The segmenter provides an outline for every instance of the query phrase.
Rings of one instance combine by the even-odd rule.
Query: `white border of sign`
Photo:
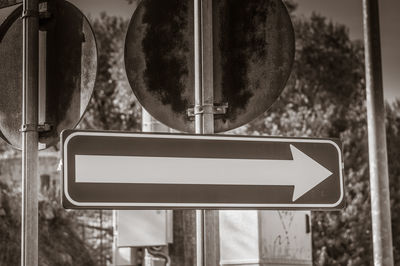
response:
[[[329,140],[318,139],[269,137],[251,137],[253,136],[245,137],[232,135],[228,135],[229,137],[222,135],[213,136],[205,135],[156,134],[145,134],[108,132],[87,132],[79,131],[71,134],[66,138],[63,145],[64,159],[63,171],[64,175],[64,195],[71,203],[79,207],[94,207],[98,208],[105,207],[130,207],[169,208],[209,208],[254,208],[275,208],[289,209],[304,208],[334,208],[340,205],[344,196],[343,171],[342,156],[340,147],[333,141]],[[99,202],[78,202],[72,199],[68,192],[68,178],[67,147],[70,140],[75,136],[94,136],[127,137],[131,138],[134,137],[143,138],[144,134],[153,138],[198,139],[218,140],[257,141],[283,142],[314,143],[325,143],[333,145],[337,149],[339,157],[340,189],[340,197],[338,201],[332,204],[247,204],[209,203],[205,204],[197,203],[121,203]]]

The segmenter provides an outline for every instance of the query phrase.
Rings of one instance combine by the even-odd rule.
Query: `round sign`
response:
[[[4,1],[0,0],[0,9],[9,7],[13,5],[15,5],[22,2],[21,0],[8,0]]]
[[[214,128],[216,132],[223,132],[240,126],[247,123],[267,110],[281,93],[289,76],[294,58],[294,31],[288,11],[281,0],[262,0],[242,1],[214,0],[213,5],[213,25],[214,105],[229,105],[225,114],[215,116]],[[149,113],[164,124],[181,131],[194,132],[194,119],[188,114],[188,110],[194,107],[194,13],[193,0],[143,0],[137,8],[130,22],[125,43],[125,65],[127,76],[133,91],[141,104]]]
[[[74,5],[62,0],[48,2],[49,17],[40,19],[40,43],[41,49],[39,68],[39,93],[39,117],[45,124],[50,125],[50,129],[39,133],[39,140],[46,148],[56,143],[62,130],[75,127],[85,110],[91,97],[97,72],[97,49],[94,35],[89,23],[84,15]],[[0,27],[0,57],[2,61],[0,68],[0,130],[4,139],[13,146],[17,148],[21,148],[21,135],[20,131],[22,119],[22,22],[20,18],[22,14],[22,9],[20,5],[3,23]]]

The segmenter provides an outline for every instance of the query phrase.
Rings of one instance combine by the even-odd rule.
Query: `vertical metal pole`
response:
[[[100,264],[101,266],[105,265],[103,263],[103,211],[101,210],[99,210],[100,227],[100,256],[99,261],[100,259]]]
[[[213,108],[214,104],[213,89],[213,49],[212,26],[212,0],[194,0],[194,27],[195,59],[195,126],[196,134],[214,134],[214,117]],[[219,224],[218,211],[208,211],[196,210],[196,260],[197,266],[204,265],[219,265]]]
[[[117,242],[118,231],[117,224],[117,210],[113,210],[113,243],[112,247],[113,251],[112,250],[113,254],[112,266],[117,266],[118,264],[118,258],[119,252]]]
[[[38,134],[37,130],[38,118],[38,41],[39,35],[38,12],[38,0],[23,0],[23,43],[22,96],[22,195],[21,239],[21,266],[31,266],[38,265]]]
[[[363,10],[365,57],[368,125],[369,158],[370,176],[371,198],[371,209],[373,234],[374,264],[388,266],[393,264],[392,234],[391,227],[390,202],[387,157],[385,122],[385,116],[383,92],[380,39],[378,0],[363,0]]]
[[[202,105],[202,74],[201,76],[202,63],[201,56],[202,58],[201,39],[201,25],[202,21],[201,14],[201,0],[194,0],[194,51],[195,87],[195,130],[197,134],[202,134],[204,130],[203,129],[203,116],[200,112],[196,112],[197,108]],[[203,246],[204,238],[203,234],[204,226],[204,214],[202,210],[196,210],[196,266],[203,266]]]

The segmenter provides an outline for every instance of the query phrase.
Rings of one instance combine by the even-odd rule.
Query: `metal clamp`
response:
[[[224,104],[219,104],[209,105],[211,104],[203,105],[196,105],[192,108],[188,108],[187,111],[187,115],[191,121],[192,120],[193,120],[196,115],[199,114],[208,114],[221,115],[226,114],[228,107],[228,103],[222,103]]]
[[[214,109],[214,106],[210,104],[206,104],[208,105],[195,105],[193,109],[193,113],[194,115],[201,114],[213,114],[214,112],[213,107]]]
[[[52,130],[52,125],[49,123],[45,123],[40,125],[32,124],[23,124],[20,130],[18,131],[23,132],[48,132]]]
[[[18,131],[23,132],[28,132],[37,131],[38,126],[35,124],[23,124],[20,130]]]

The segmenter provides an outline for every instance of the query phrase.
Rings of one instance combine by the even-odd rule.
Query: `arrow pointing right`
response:
[[[288,173],[288,179],[290,175],[294,184],[294,189],[292,201],[295,201],[316,186],[332,175],[332,172],[327,169],[311,158],[292,145],[289,145],[292,153],[294,166],[291,173]],[[299,178],[299,176],[303,176],[306,178]]]
[[[330,176],[333,173],[292,145],[289,146],[294,160],[241,159],[229,158],[199,158],[165,157],[127,156],[117,156],[75,155],[76,176],[76,182],[81,183],[130,183],[153,184],[192,184],[215,185],[247,185],[294,186],[292,201],[295,201]]]

